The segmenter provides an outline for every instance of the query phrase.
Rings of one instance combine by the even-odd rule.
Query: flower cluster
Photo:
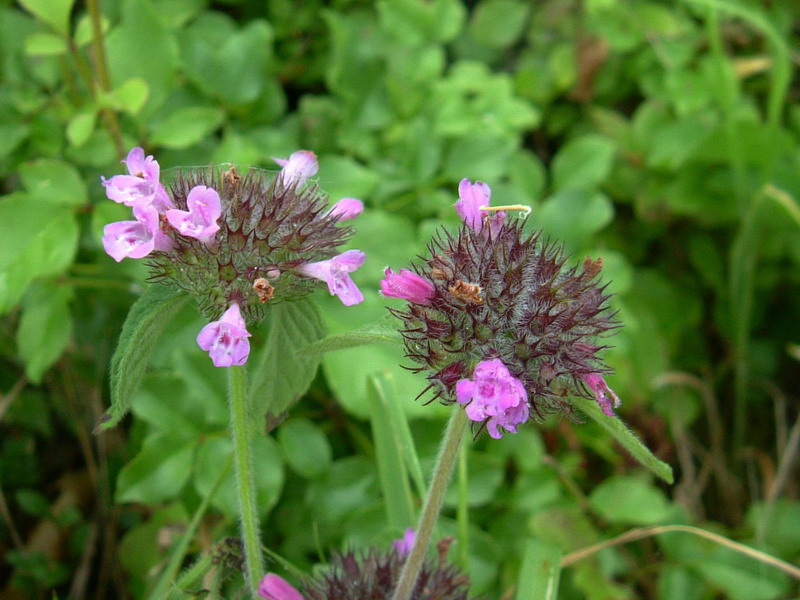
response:
[[[116,260],[148,257],[152,281],[175,285],[198,298],[201,313],[212,321],[200,331],[197,341],[219,368],[246,363],[249,351],[247,323],[261,321],[269,304],[305,297],[322,282],[348,307],[364,300],[349,274],[364,263],[365,254],[355,249],[337,254],[337,249],[352,235],[352,228],[340,224],[359,215],[364,206],[358,199],[346,198],[329,207],[323,194],[307,180],[317,172],[318,164],[313,151],[297,151],[287,159],[273,159],[283,167],[276,176],[253,168],[242,176],[234,168],[221,172],[213,168],[201,171],[179,173],[168,189],[160,181],[159,163],[140,148],[132,148],[125,161],[128,173],[101,180],[110,199],[132,207],[134,220],[106,224],[102,241],[106,252]]]
[[[605,413],[611,416],[619,400],[602,377],[610,371],[599,356],[598,338],[618,326],[608,306],[609,296],[597,280],[603,262],[587,258],[581,266],[569,266],[560,245],[542,240],[540,232],[526,233],[520,221],[510,222],[505,214],[489,207],[491,193],[487,184],[465,180],[459,185],[459,198],[455,206],[464,223],[455,235],[442,229],[429,246],[429,256],[422,263],[394,274],[389,268],[381,285],[383,295],[408,300],[406,310],[391,310],[403,323],[406,356],[417,364],[412,370],[428,372],[429,387],[440,401],[464,405],[467,416],[496,439],[506,432],[515,433],[519,424],[557,410],[571,415],[570,395],[594,396]]]
[[[269,600],[389,600],[392,596],[414,537],[413,529],[408,529],[400,540],[396,540],[389,552],[380,552],[373,549],[365,554],[347,553],[334,555],[328,567],[316,576],[304,580],[300,591],[276,574],[268,574],[261,581],[258,592],[260,597]],[[447,564],[446,557],[450,540],[445,539],[438,543],[438,562],[426,561],[420,573],[412,598],[416,600],[468,600],[469,579],[456,568]]]

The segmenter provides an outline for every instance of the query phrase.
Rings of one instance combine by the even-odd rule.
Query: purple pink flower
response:
[[[411,552],[416,538],[415,528],[409,527],[404,532],[403,537],[392,542],[392,546],[400,557],[405,557]]]
[[[594,395],[598,404],[606,415],[611,417],[616,416],[612,409],[620,406],[621,401],[614,391],[609,387],[602,376],[597,373],[591,373],[589,374],[584,374],[580,376],[583,382],[590,388]]]
[[[339,222],[354,219],[362,212],[364,208],[363,202],[354,198],[343,198],[334,204],[328,213],[328,215],[338,217]]]
[[[132,207],[152,204],[160,212],[173,207],[172,203],[163,185],[159,182],[160,168],[158,162],[154,160],[152,154],[145,157],[143,148],[135,147],[129,153],[125,162],[129,175],[116,175],[107,180],[101,177],[108,198],[114,201]]]
[[[259,585],[258,592],[259,596],[268,600],[305,600],[300,592],[284,579],[276,574],[270,573],[263,577]]]
[[[386,297],[400,298],[416,304],[427,305],[431,305],[431,300],[435,294],[435,288],[428,280],[407,269],[401,269],[399,273],[393,273],[391,269],[387,267],[385,271],[385,277],[380,283],[381,293]]]
[[[456,394],[457,402],[466,405],[466,413],[469,419],[476,422],[486,422],[487,429],[491,437],[498,439],[502,437],[499,427],[516,434],[518,424],[526,421],[529,415],[526,390],[520,380],[510,374],[507,368],[499,358],[479,362],[473,372],[472,379],[460,379],[456,385]]]
[[[283,179],[286,184],[294,183],[301,184],[317,173],[319,167],[316,155],[311,151],[305,150],[301,150],[291,154],[288,159],[272,158],[276,163],[283,167],[281,173]]]
[[[219,194],[213,189],[205,186],[197,186],[191,189],[187,197],[187,203],[188,211],[173,209],[166,211],[166,217],[170,224],[182,235],[198,239],[206,243],[212,241],[216,233],[220,228],[217,222],[221,215],[221,206]]]
[[[488,185],[482,182],[477,181],[473,184],[465,177],[460,183],[458,188],[459,196],[459,200],[455,203],[455,207],[459,215],[466,224],[472,229],[477,232],[482,231],[484,212],[480,210],[480,206],[489,206],[491,197],[491,191]]]
[[[363,295],[351,278],[349,274],[361,266],[365,260],[366,256],[361,250],[348,250],[330,259],[326,260],[308,263],[297,268],[298,272],[306,276],[325,281],[331,294],[338,296],[345,306],[352,306],[363,301]]]
[[[219,320],[207,324],[200,332],[197,337],[197,342],[201,349],[208,351],[213,363],[217,367],[229,367],[235,365],[242,365],[246,363],[250,350],[249,337],[252,335],[248,332],[238,304],[234,302],[225,312]]]
[[[145,257],[154,250],[167,250],[171,248],[171,240],[160,230],[159,216],[155,207],[151,205],[142,205],[133,207],[134,221],[124,221],[111,223],[105,226],[102,241],[105,251],[119,263],[125,257],[137,259]]]

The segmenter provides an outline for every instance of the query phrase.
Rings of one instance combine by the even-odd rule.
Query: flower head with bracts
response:
[[[608,305],[609,296],[598,278],[603,262],[587,258],[580,266],[571,266],[560,244],[545,240],[540,232],[526,233],[523,221],[507,219],[504,210],[524,207],[489,207],[491,191],[485,183],[464,181],[459,185],[459,198],[455,206],[464,223],[456,233],[440,229],[422,262],[394,274],[389,268],[380,286],[385,296],[407,299],[406,309],[390,309],[402,322],[406,356],[416,364],[411,370],[426,373],[434,399],[463,406],[469,419],[497,439],[505,432],[516,433],[518,425],[556,411],[572,414],[571,395],[594,397],[607,416],[620,401],[603,379],[610,371],[599,355],[604,347],[599,339],[618,326]]]
[[[152,281],[176,286],[197,298],[200,312],[211,321],[198,335],[197,341],[218,368],[245,364],[250,350],[248,325],[263,320],[270,305],[304,298],[322,283],[348,307],[364,299],[349,275],[366,260],[359,250],[338,251],[354,231],[341,222],[355,218],[364,207],[358,199],[344,198],[331,207],[318,187],[307,180],[318,171],[317,157],[310,151],[298,151],[286,159],[275,159],[283,168],[278,174],[252,169],[240,176],[235,169],[219,170],[214,168],[180,172],[168,187],[161,183],[159,163],[140,148],[133,148],[125,161],[128,173],[101,180],[110,199],[131,207],[134,220],[106,224],[102,241],[106,252],[116,260],[148,258]]]

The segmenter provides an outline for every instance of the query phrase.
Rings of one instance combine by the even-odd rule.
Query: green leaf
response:
[[[69,32],[69,20],[74,0],[20,0],[20,4],[27,10],[40,20],[50,26],[57,32],[66,36]]]
[[[131,397],[140,384],[151,355],[161,334],[174,316],[189,301],[189,296],[176,288],[152,284],[133,305],[124,323],[116,351],[112,359],[110,372],[111,406],[95,429],[95,433],[116,426],[128,411]]]
[[[5,122],[7,123],[0,123],[0,160],[10,155],[28,136],[30,129],[28,125],[23,123]]]
[[[323,337],[325,328],[316,305],[307,299],[294,302],[284,302],[271,307],[261,328],[266,331],[266,338],[262,349],[256,357],[251,357],[250,364],[251,383],[249,390],[249,401],[254,417],[259,418],[266,414],[277,415],[286,410],[306,392],[314,377],[320,361],[319,356],[310,356],[304,351],[305,347]]]
[[[603,193],[577,189],[568,189],[558,192],[547,199],[538,210],[534,211],[533,218],[533,223],[544,230],[546,234],[564,242],[570,251],[574,251],[583,246],[593,234],[601,230],[613,220],[614,208],[609,198]]]
[[[66,129],[67,138],[72,146],[79,147],[86,143],[93,132],[95,127],[97,116],[97,112],[93,109],[79,112],[71,118],[67,125],[67,131]]]
[[[26,194],[19,193],[4,197],[0,202],[0,314],[7,312],[19,301],[31,281],[38,277],[60,273],[72,263],[78,240],[78,228],[75,217],[70,209],[50,203]]]
[[[373,191],[380,181],[380,175],[365,167],[351,158],[342,156],[328,155],[319,158],[319,185],[330,196],[333,201],[337,201],[343,197],[351,197],[362,198],[370,196]]]
[[[49,203],[68,206],[80,206],[88,203],[88,196],[87,189],[82,177],[72,165],[56,159],[40,159],[23,164],[20,169],[23,185],[32,195],[44,199]]]
[[[582,412],[595,421],[615,439],[621,445],[626,448],[637,461],[669,484],[674,482],[672,468],[666,463],[657,459],[633,432],[618,418],[605,415],[596,401],[574,395],[571,400]]]
[[[517,585],[515,600],[557,600],[561,569],[560,564],[563,552],[559,546],[555,544],[532,538],[526,545]]]
[[[146,109],[148,115],[160,106],[172,89],[177,64],[178,50],[173,34],[161,23],[158,14],[149,0],[139,0],[135,2],[122,3],[123,14],[121,24],[110,32],[106,38],[107,55],[112,88],[116,88],[135,76],[147,81],[150,95]]]
[[[307,419],[291,419],[281,424],[277,431],[277,437],[287,464],[298,474],[309,479],[316,478],[328,469],[332,461],[332,450],[327,437],[319,427]]]
[[[455,182],[467,176],[471,179],[490,180],[498,179],[507,173],[509,169],[511,156],[517,146],[517,142],[514,136],[491,133],[474,133],[459,138],[452,142],[447,151],[444,164],[444,174]]]
[[[591,189],[606,179],[611,170],[616,145],[609,139],[598,135],[586,135],[570,140],[560,149],[553,160],[553,183],[556,190],[575,188],[584,189]]]
[[[383,0],[377,4],[382,29],[406,44],[421,44],[427,41],[440,42],[446,42],[452,40],[462,28],[466,11],[462,3],[456,0],[393,0],[387,1]]]
[[[23,302],[22,314],[17,335],[17,345],[20,356],[25,366],[25,373],[31,383],[38,385],[47,369],[59,358],[68,343],[72,330],[72,321],[69,309],[69,303],[73,296],[71,287],[49,283],[44,283],[29,290]]]
[[[593,508],[611,523],[617,523],[635,525],[651,525],[661,522],[670,515],[671,511],[670,505],[662,492],[647,481],[633,476],[614,476],[605,480],[592,491],[590,498]]]
[[[25,54],[32,57],[61,55],[67,52],[67,45],[66,40],[62,36],[50,33],[37,32],[28,36],[25,40]]]
[[[302,353],[315,356],[324,354],[328,352],[380,342],[399,344],[404,343],[398,329],[398,320],[390,314],[386,314],[377,321],[345,333],[330,335],[318,341],[303,348]]]
[[[400,529],[414,525],[416,521],[413,500],[409,483],[408,472],[403,451],[403,442],[399,428],[395,426],[394,419],[397,411],[392,410],[391,404],[396,402],[396,391],[392,377],[384,373],[379,373],[368,377],[367,384],[367,392],[370,403],[370,417],[380,484],[385,504],[388,522],[392,527]],[[401,412],[401,418],[406,418]]]
[[[155,504],[176,498],[187,481],[192,470],[195,450],[198,444],[197,438],[188,439],[169,433],[159,432],[146,437],[139,453],[121,469],[117,482],[116,498],[117,502],[139,502],[147,504]]]
[[[196,106],[192,106],[175,110],[165,119],[152,127],[150,139],[151,143],[166,148],[179,149],[186,148],[198,143],[218,128],[225,118],[225,114],[221,109]]]
[[[127,112],[132,115],[138,114],[144,106],[149,96],[150,90],[147,81],[140,77],[134,77],[127,80],[112,90],[109,96],[109,100],[114,108]]]
[[[503,49],[514,43],[522,34],[525,27],[530,7],[529,3],[516,0],[484,0],[475,8],[469,28],[469,32],[472,38],[479,43],[492,48]]]

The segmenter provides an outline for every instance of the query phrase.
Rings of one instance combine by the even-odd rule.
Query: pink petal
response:
[[[470,183],[466,177],[459,183],[459,200],[455,203],[455,207],[458,213],[467,225],[478,233],[482,228],[483,214],[479,207],[490,205],[491,191],[488,185],[482,182]]]
[[[300,592],[280,576],[270,573],[263,577],[259,584],[258,595],[267,600],[304,600]]]
[[[364,205],[362,201],[354,198],[343,198],[332,206],[328,214],[328,215],[337,217],[340,222],[356,218],[364,209]]]

